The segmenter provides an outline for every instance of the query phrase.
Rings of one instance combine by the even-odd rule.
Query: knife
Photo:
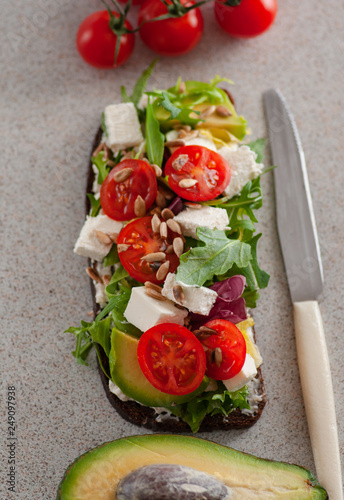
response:
[[[317,299],[323,288],[323,273],[320,252],[304,155],[296,125],[285,99],[278,90],[271,89],[264,93],[264,103],[268,125],[273,162],[277,167],[274,172],[278,232],[293,306],[296,344],[301,383],[310,437],[318,479],[321,485],[327,489],[330,500],[343,500],[343,489],[335,408],[329,361],[322,319]]]

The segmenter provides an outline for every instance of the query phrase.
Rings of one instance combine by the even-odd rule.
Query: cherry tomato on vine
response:
[[[229,165],[223,157],[217,153],[203,146],[191,145],[178,148],[171,156],[167,162],[165,169],[165,173],[168,177],[168,181],[171,189],[181,197],[187,200],[194,201],[204,201],[213,199],[222,193],[229,183],[231,177],[231,173]],[[186,186],[190,180],[190,187]],[[196,181],[192,186],[192,181]],[[184,179],[187,182],[183,183]]]
[[[165,4],[160,0],[146,0],[144,4],[140,8],[138,20],[138,26],[144,21],[147,21],[141,28],[139,32],[142,40],[153,51],[164,56],[180,56],[190,51],[197,45],[201,38],[203,33],[203,17],[199,8],[192,9],[180,17],[176,17],[157,21],[147,22],[157,17],[166,14],[168,10]],[[189,6],[194,4],[194,1],[184,0],[179,0],[182,5]],[[167,4],[172,4],[171,0],[167,0]]]
[[[109,26],[110,16],[107,10],[95,12],[84,19],[79,27],[76,39],[77,48],[82,58],[89,64],[97,68],[107,69],[120,66],[130,57],[133,51],[135,42],[135,35],[130,33],[121,35],[120,46],[115,65],[115,50],[117,39],[116,35]],[[125,21],[124,26],[128,29],[133,29],[128,21]],[[120,17],[116,12],[113,12],[114,19]]]
[[[200,342],[209,349],[206,351],[207,365],[207,375],[216,380],[224,380],[232,378],[239,373],[245,361],[246,353],[246,342],[240,330],[232,323],[226,320],[220,319],[216,319],[208,322],[203,326],[216,330],[217,334],[212,335],[207,339]],[[216,358],[215,348],[220,348],[221,354]]]
[[[136,6],[141,5],[143,4],[145,0],[132,0],[132,5]],[[128,3],[129,0],[120,0],[121,3],[126,3],[124,4]]]
[[[137,217],[135,210],[135,203],[138,196],[141,196],[147,210],[153,203],[157,194],[157,183],[155,173],[148,163],[142,160],[134,159],[127,159],[122,161],[110,171],[102,184],[100,192],[100,200],[102,209],[107,216],[115,220],[122,221],[126,221]]]
[[[168,227],[167,238],[163,238],[160,233],[153,232],[152,225],[152,216],[147,216],[136,219],[128,224],[120,231],[117,241],[119,257],[122,264],[131,277],[142,283],[149,281],[156,284],[162,283],[167,273],[167,271],[163,279],[158,279],[157,272],[162,264],[168,267],[168,272],[175,272],[179,264],[179,259],[175,253],[166,253],[167,249],[172,245],[174,237],[181,236],[171,231]],[[164,257],[158,255],[156,261],[145,260],[144,257],[157,252],[166,254]],[[121,247],[120,245],[126,245]]]
[[[165,393],[176,395],[184,395],[193,392],[200,384],[204,378],[206,367],[206,358],[204,350],[199,340],[185,327],[172,323],[163,323],[155,326],[146,331],[140,338],[137,351],[138,359],[142,371],[150,383],[156,388]]]
[[[234,7],[225,5],[219,0],[215,0],[214,7],[216,19],[220,26],[229,34],[235,37],[248,38],[257,36],[268,30],[274,21],[278,8],[276,0],[242,0],[240,4]]]

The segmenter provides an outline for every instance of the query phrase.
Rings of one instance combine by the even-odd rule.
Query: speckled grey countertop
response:
[[[108,440],[147,432],[126,422],[117,415],[105,397],[92,355],[89,368],[78,366],[71,355],[74,344],[72,336],[62,333],[67,327],[88,319],[91,301],[88,279],[84,271],[86,260],[72,254],[73,245],[83,222],[87,164],[92,140],[104,105],[120,98],[119,85],[130,86],[155,56],[138,41],[133,57],[126,65],[116,71],[98,71],[87,66],[78,56],[74,42],[76,28],[85,16],[102,6],[99,0],[20,1],[2,3],[0,56],[1,66],[1,192],[0,199],[2,226],[1,287],[1,402],[0,407],[2,476],[0,481],[1,499],[52,499],[67,465],[86,450]],[[217,73],[228,76],[236,82],[233,92],[239,110],[247,119],[255,137],[267,136],[262,104],[262,92],[271,86],[280,88],[288,99],[298,125],[306,156],[324,265],[325,287],[320,302],[327,336],[337,412],[341,455],[344,450],[344,390],[343,287],[344,278],[343,229],[344,219],[343,120],[344,76],[343,5],[337,1],[321,2],[282,0],[276,23],[268,33],[259,38],[247,41],[232,40],[216,25],[211,6],[204,7],[205,34],[199,46],[189,55],[176,59],[161,59],[151,84],[158,87],[170,86],[180,74],[185,79],[209,79]],[[264,205],[260,214],[260,229],[263,233],[259,249],[261,265],[271,274],[271,285],[263,293],[255,314],[258,340],[265,361],[264,372],[268,402],[259,422],[249,430],[202,434],[206,438],[264,457],[302,464],[315,472],[301,394],[294,341],[292,308],[286,283],[275,223],[273,182],[271,173],[263,177]],[[5,487],[5,476],[8,472],[7,413],[5,398],[8,386],[16,386],[16,494],[11,494]]]

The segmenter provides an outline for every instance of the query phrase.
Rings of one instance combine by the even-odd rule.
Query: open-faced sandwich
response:
[[[92,285],[95,320],[67,330],[77,337],[77,345],[73,354],[83,365],[92,345],[96,350],[102,379],[108,398],[120,414],[132,422],[152,429],[177,432],[248,427],[259,418],[265,403],[265,397],[260,367],[262,359],[255,341],[251,311],[259,297],[258,290],[267,286],[269,276],[257,266],[257,244],[261,234],[255,234],[256,211],[263,204],[259,176],[263,173],[262,156],[265,141],[245,142],[246,122],[236,111],[230,93],[217,86],[228,79],[216,77],[209,83],[179,80],[170,89],[143,92],[153,65],[139,79],[130,98],[122,87],[122,103],[108,105],[103,112],[101,127],[94,142],[89,172],[87,216],[74,249],[75,253],[90,258],[87,270]]]
[[[266,460],[195,437],[165,434],[161,435],[134,436],[107,443],[92,450],[77,459],[67,470],[58,490],[57,500],[140,500],[276,500],[280,499],[293,500],[324,500],[328,498],[326,491],[318,483],[310,471],[302,467],[281,462]]]

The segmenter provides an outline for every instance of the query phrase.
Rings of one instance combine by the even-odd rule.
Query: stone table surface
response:
[[[1,100],[1,217],[2,221],[1,290],[1,399],[0,408],[2,474],[0,485],[2,499],[53,499],[67,465],[85,451],[101,443],[120,437],[150,432],[126,422],[114,411],[105,397],[93,354],[88,367],[77,366],[71,354],[75,340],[63,331],[70,325],[77,325],[81,319],[88,320],[91,301],[88,279],[85,272],[86,259],[73,255],[73,246],[83,222],[87,165],[92,140],[99,123],[100,114],[106,104],[120,99],[120,85],[130,88],[155,55],[138,41],[130,62],[117,70],[99,71],[88,66],[81,60],[75,48],[76,29],[85,16],[102,7],[101,1],[51,0],[20,0],[16,2],[3,2],[0,22]],[[278,17],[272,29],[261,37],[245,41],[232,39],[216,25],[211,4],[202,8],[205,19],[205,35],[196,49],[186,56],[173,59],[161,58],[150,86],[164,88],[174,83],[177,78],[208,80],[216,74],[228,76],[237,83],[232,89],[240,113],[247,119],[254,139],[267,135],[261,95],[269,87],[279,87],[285,95],[294,113],[305,151],[324,266],[325,286],[319,301],[327,336],[336,405],[341,455],[344,450],[344,348],[343,341],[344,253],[343,236],[344,212],[343,125],[344,74],[343,3],[336,1],[321,2],[280,0]],[[272,174],[263,176],[264,205],[260,213],[259,230],[263,232],[259,248],[261,266],[271,274],[270,288],[263,291],[255,314],[258,342],[265,361],[263,366],[268,401],[260,421],[248,430],[207,433],[201,436],[262,457],[301,464],[315,472],[300,386],[295,347],[292,308],[285,277],[276,228]],[[6,396],[8,386],[14,386],[16,397],[16,493],[8,492],[4,479],[9,472],[9,457]]]

